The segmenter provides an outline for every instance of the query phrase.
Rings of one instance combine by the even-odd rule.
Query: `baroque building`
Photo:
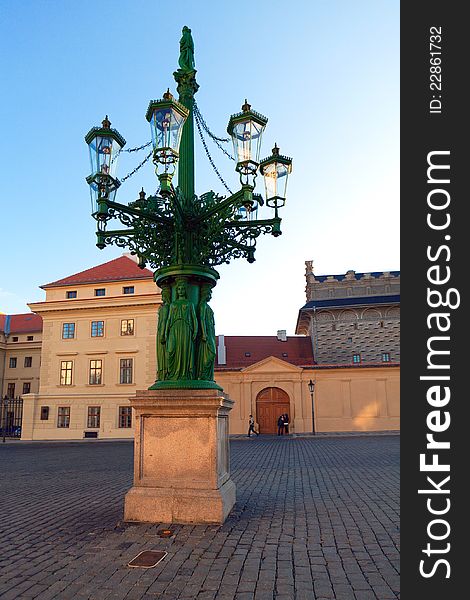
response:
[[[0,314],[0,392],[3,397],[13,398],[25,394],[38,392],[39,388],[42,335],[42,320],[40,316],[30,313],[23,314],[9,315]]]
[[[24,398],[22,439],[79,439],[85,437],[124,438],[133,436],[132,417],[128,399],[138,389],[146,389],[154,382],[156,370],[155,349],[157,312],[161,299],[151,271],[140,268],[130,255],[124,255],[116,259],[76,274],[42,286],[46,294],[45,301],[28,304],[31,310],[43,318],[43,341],[39,392]]]
[[[288,413],[290,420],[290,432],[296,434],[332,431],[370,431],[399,429],[399,273],[349,273],[333,276],[314,275],[309,260],[306,264],[307,302],[299,311],[296,336],[287,336],[283,329],[274,336],[217,336],[215,380],[235,403],[230,415],[230,434],[247,434],[249,416],[253,415],[260,433],[275,433],[278,415]],[[155,380],[157,367],[155,347],[158,310],[162,301],[151,271],[139,268],[132,256],[126,255],[43,286],[46,296],[44,301],[29,304],[35,314],[15,316],[33,319],[43,331],[39,385],[24,395],[22,439],[133,438],[133,415],[128,399],[138,390],[146,390]]]

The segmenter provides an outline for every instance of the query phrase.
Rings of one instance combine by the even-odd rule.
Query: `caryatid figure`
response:
[[[158,314],[156,349],[157,359],[157,380],[165,380],[167,376],[168,363],[166,337],[165,332],[171,299],[171,289],[169,285],[162,285],[161,298],[162,296],[162,304],[159,309]]]
[[[185,279],[178,279],[176,285],[176,299],[170,304],[165,329],[165,335],[167,351],[167,380],[177,381],[184,380],[193,380],[195,377],[194,369],[195,341],[198,331],[198,324],[195,309],[193,304],[187,297],[187,285]]]
[[[201,380],[210,381],[214,381],[214,368],[216,352],[215,331],[214,313],[208,302],[210,301],[212,294],[210,285],[202,285],[201,290],[200,301],[198,307],[200,334],[197,358],[197,378]]]

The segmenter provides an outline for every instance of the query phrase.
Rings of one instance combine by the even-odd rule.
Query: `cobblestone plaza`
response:
[[[333,600],[388,600],[399,598],[399,435],[367,435],[363,436],[269,437],[230,440],[232,476],[237,486],[237,504],[223,526],[173,525],[174,536],[164,540],[158,534],[162,525],[128,524],[122,522],[124,495],[133,482],[133,444],[129,442],[26,443],[13,441],[0,446],[0,597],[4,600],[18,598],[119,600],[157,599],[240,600],[300,599]],[[142,550],[165,550],[169,554],[153,569],[128,568],[127,563]]]

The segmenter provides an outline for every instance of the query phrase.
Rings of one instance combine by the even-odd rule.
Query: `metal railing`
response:
[[[0,396],[0,434],[3,443],[7,438],[21,438],[23,406],[23,398],[19,397],[11,398],[4,396],[3,400]]]

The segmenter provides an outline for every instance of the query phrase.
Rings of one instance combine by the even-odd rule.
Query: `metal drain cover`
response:
[[[151,568],[156,566],[168,553],[164,551],[142,551],[134,558],[128,563],[129,568],[130,567]]]

